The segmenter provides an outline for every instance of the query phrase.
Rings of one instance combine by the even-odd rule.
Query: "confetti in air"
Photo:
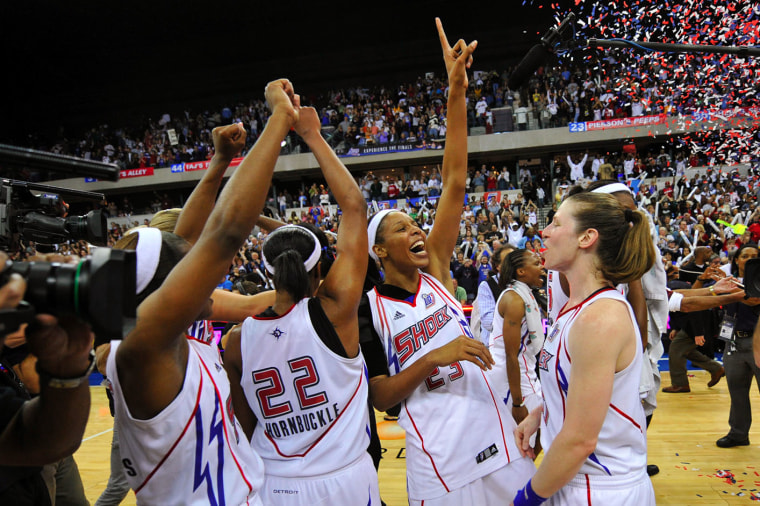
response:
[[[579,58],[585,60],[583,67],[601,74],[601,87],[612,91],[620,101],[628,104],[636,98],[646,103],[648,114],[664,114],[679,120],[670,126],[683,128],[694,122],[703,122],[703,130],[668,139],[675,146],[701,152],[714,163],[757,162],[760,158],[760,100],[758,96],[760,77],[760,57],[721,54],[691,53],[685,54],[654,52],[638,49],[600,49],[575,51],[563,55],[560,62],[577,63]],[[760,3],[747,0],[716,1],[712,0],[575,0],[570,2],[548,4],[554,11],[558,24],[570,10],[576,15],[576,38],[584,40],[590,38],[721,46],[760,46]],[[544,2],[530,2],[534,6]]]

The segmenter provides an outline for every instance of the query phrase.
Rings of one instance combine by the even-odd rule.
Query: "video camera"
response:
[[[60,194],[82,197],[99,201],[103,198],[102,194],[69,190],[46,185],[7,179],[0,179],[0,250],[15,251],[20,239],[31,241],[45,245],[57,244],[70,240],[84,240],[96,246],[105,246],[107,242],[107,227],[106,218],[101,210],[93,211],[84,216],[67,216],[68,208]],[[35,195],[31,190],[39,191],[40,195]]]
[[[80,260],[76,265],[45,262],[8,262],[0,268],[0,286],[6,283],[11,274],[18,273],[26,279],[27,287],[23,301],[17,308],[0,310],[0,337],[15,330],[23,323],[30,323],[36,313],[74,313],[91,324],[99,342],[123,337],[124,317],[131,318],[136,315],[136,257],[135,252],[97,248],[90,258]],[[0,178],[0,249],[10,252],[16,251],[20,239],[50,246],[71,240],[85,240],[96,246],[105,246],[107,242],[107,227],[105,215],[100,211],[93,211],[83,216],[66,216],[68,207],[60,196],[100,201],[105,197],[101,194],[54,187],[35,183]],[[0,145],[0,165],[43,168],[75,175],[90,175],[103,179],[118,180],[120,170],[115,165],[89,161],[27,149]]]
[[[16,309],[0,310],[0,335],[12,332],[23,323],[30,323],[37,312],[50,314],[71,313],[90,323],[99,343],[122,338],[123,317],[134,317],[136,313],[135,289],[136,267],[136,254],[131,251],[97,248],[90,258],[80,260],[77,264],[64,264],[53,262],[7,262],[0,274],[0,286],[6,283],[11,274],[17,273],[26,279],[27,285],[24,300]]]

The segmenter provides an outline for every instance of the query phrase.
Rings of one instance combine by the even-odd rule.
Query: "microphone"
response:
[[[524,82],[544,63],[555,53],[555,47],[559,46],[561,43],[566,42],[572,38],[572,25],[575,20],[575,16],[571,11],[557,27],[553,27],[541,38],[540,43],[533,46],[517,66],[508,79],[508,84],[510,89],[515,90],[521,87]]]
[[[543,65],[554,52],[551,48],[542,43],[534,45],[517,66],[508,79],[508,84],[510,89],[515,90],[519,89],[534,73],[537,69]]]

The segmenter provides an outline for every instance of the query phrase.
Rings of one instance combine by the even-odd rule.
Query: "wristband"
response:
[[[709,292],[713,295],[711,296],[717,296],[717,294],[714,288],[714,286],[710,286],[709,288]]]
[[[521,403],[517,404],[516,405],[513,401],[513,408],[520,408],[525,406],[525,400],[523,399]]]
[[[59,378],[53,377],[48,373],[39,367],[39,361],[36,366],[36,370],[40,378],[41,384],[47,384],[50,388],[65,389],[71,389],[79,387],[84,382],[87,380],[90,374],[94,370],[95,364],[95,354],[94,350],[90,350],[89,359],[90,357],[90,363],[84,374],[78,377],[70,378]]]
[[[535,493],[535,492],[532,488],[531,480],[529,480],[524,488],[520,489],[513,500],[513,506],[538,506],[545,502],[548,499],[542,497]]]

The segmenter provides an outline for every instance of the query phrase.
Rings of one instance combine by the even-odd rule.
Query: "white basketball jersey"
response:
[[[541,387],[536,370],[537,357],[543,347],[544,339],[543,333],[539,333],[534,339],[530,339],[526,318],[524,316],[521,323],[521,337],[518,358],[520,369],[520,376],[521,396],[525,397],[532,394],[541,395]],[[509,287],[499,296],[494,312],[493,323],[493,331],[490,337],[489,348],[495,363],[493,367],[488,373],[489,378],[498,398],[503,400],[506,405],[509,395],[509,387],[507,379],[507,369],[505,345],[503,337],[503,316],[499,314],[498,307],[503,296],[509,291],[515,291]],[[531,293],[531,311],[539,312],[538,305]]]
[[[500,468],[520,457],[512,435],[515,425],[510,413],[506,411],[480,368],[468,361],[460,361],[437,369],[404,400],[398,422],[406,432],[407,496],[415,501],[442,496]],[[462,335],[473,338],[460,305],[439,281],[425,273],[420,273],[420,284],[412,302],[381,296],[376,289],[368,292],[374,327],[381,339],[388,361],[390,374],[394,375],[409,367],[427,353],[446,344]]]
[[[559,271],[551,270],[547,270],[547,301],[548,325],[552,325],[556,320],[559,313],[562,309],[569,299],[569,295],[563,291],[560,281],[560,275]]]
[[[214,338],[214,329],[210,320],[197,320],[187,329],[186,334],[191,337],[201,342],[209,344],[213,342]]]
[[[539,358],[540,375],[545,406],[541,430],[541,440],[543,448],[548,448],[563,426],[568,392],[572,377],[572,369],[567,342],[572,325],[581,311],[597,300],[604,298],[617,300],[626,305],[631,319],[629,323],[635,331],[636,351],[634,358],[628,366],[615,374],[611,399],[595,449],[582,465],[579,474],[614,476],[643,471],[646,466],[647,443],[646,438],[646,421],[639,395],[639,382],[642,364],[642,346],[638,328],[632,309],[620,292],[611,288],[596,292],[579,305],[565,309],[549,331]]]
[[[326,346],[313,327],[308,308],[309,299],[305,298],[293,306],[287,314],[272,318],[248,317],[243,324],[241,340],[242,372],[241,384],[248,402],[258,421],[250,444],[264,460],[267,475],[287,477],[309,477],[331,473],[355,461],[365,453],[369,443],[368,385],[366,368],[361,353],[353,358],[339,357]]]
[[[138,504],[186,505],[223,505],[261,504],[257,492],[263,483],[264,469],[262,461],[251,449],[239,424],[233,417],[228,377],[222,366],[217,348],[188,337],[189,350],[186,372],[182,389],[174,400],[156,416],[148,420],[140,420],[132,417],[126,405],[120,386],[115,357],[120,341],[112,341],[107,366],[107,374],[112,386],[123,468],[130,486],[135,492]]]

